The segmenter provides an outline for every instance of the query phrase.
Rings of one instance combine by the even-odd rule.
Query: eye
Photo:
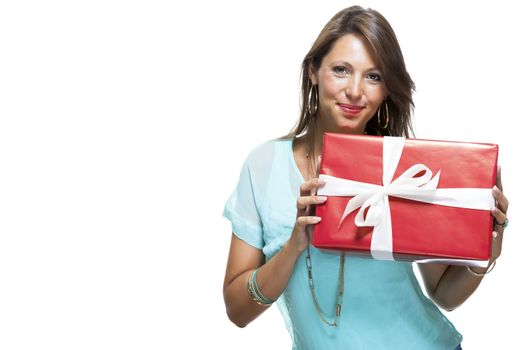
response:
[[[368,74],[367,75],[367,79],[377,82],[383,81],[382,80],[382,79],[380,75],[375,73],[370,73]]]
[[[348,74],[348,71],[346,67],[342,66],[335,66],[334,68],[333,66],[333,71],[336,75],[343,76]]]

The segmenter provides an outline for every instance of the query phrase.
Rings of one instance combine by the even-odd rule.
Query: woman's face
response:
[[[348,34],[335,41],[332,48],[324,58],[318,71],[310,71],[309,77],[313,83],[318,85],[320,116],[318,122],[323,131],[358,134],[364,133],[367,122],[372,118],[383,101],[387,96],[386,88],[383,81],[382,73],[377,67],[366,44],[358,35]]]

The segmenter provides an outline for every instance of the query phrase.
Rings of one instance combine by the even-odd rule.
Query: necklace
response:
[[[308,244],[307,249],[306,264],[308,272],[309,287],[314,304],[317,312],[322,322],[323,322],[329,326],[334,327],[338,325],[340,317],[342,305],[342,301],[344,292],[344,276],[345,254],[341,253],[340,259],[339,274],[338,292],[336,300],[335,316],[333,321],[329,321],[322,311],[316,296],[312,270],[312,261],[310,251],[310,244]],[[310,149],[308,146],[306,156],[308,164],[307,169],[307,178],[310,179],[311,178],[310,169]]]

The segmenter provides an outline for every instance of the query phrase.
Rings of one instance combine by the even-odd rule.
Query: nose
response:
[[[356,99],[362,96],[362,89],[361,80],[357,74],[355,74],[349,78],[345,92],[350,99]]]

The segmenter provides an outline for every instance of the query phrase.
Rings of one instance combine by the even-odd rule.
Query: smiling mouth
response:
[[[364,106],[360,106],[348,104],[346,104],[338,103],[339,106],[343,111],[344,112],[351,114],[356,114],[358,113],[365,108]]]

